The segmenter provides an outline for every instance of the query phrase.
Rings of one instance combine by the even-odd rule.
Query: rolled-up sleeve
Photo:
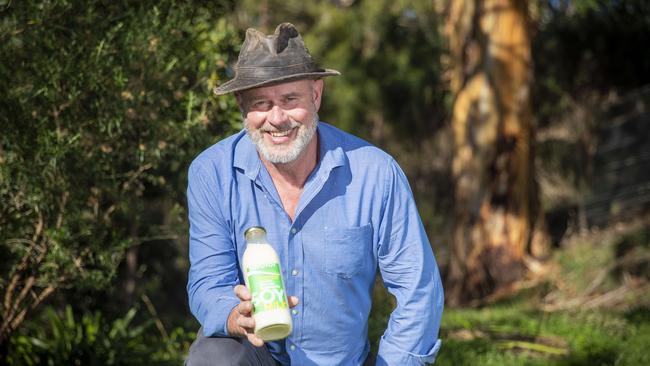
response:
[[[190,227],[189,236],[189,252],[190,268],[187,288],[189,299],[190,309],[201,325],[206,336],[227,336],[227,318],[231,311],[239,302],[233,291],[233,287],[239,283],[236,252],[230,237],[228,223],[224,220],[220,205],[220,186],[216,174],[201,166],[196,160],[189,168],[187,195]]]
[[[422,365],[429,364],[434,362],[441,345],[441,341],[438,339],[430,350],[430,351],[424,354],[415,354],[401,349],[393,344],[383,336],[380,341],[381,345],[378,359],[375,366],[392,365]]]
[[[403,172],[394,161],[387,176],[384,209],[380,226],[378,255],[380,272],[387,290],[396,297],[397,307],[391,314],[386,331],[380,341],[377,365],[421,365],[434,362],[441,345],[438,335],[444,304],[444,295],[438,267],[419,215],[407,180]]]

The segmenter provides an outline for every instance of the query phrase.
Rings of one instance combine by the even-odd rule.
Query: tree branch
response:
[[[54,286],[49,285],[36,297],[34,301],[29,307],[25,307],[11,322],[10,330],[18,329],[18,327],[23,321],[25,317],[28,312],[33,310],[46,298],[55,290]]]
[[[154,319],[157,328],[161,334],[164,339],[166,339],[169,337],[168,333],[165,328],[164,325],[160,319],[155,308],[153,304],[149,298],[146,294],[141,294],[141,298],[145,304],[149,312]]]
[[[60,204],[60,208],[59,212],[57,216],[56,225],[56,229],[58,230],[60,229],[62,225],[65,212],[65,207],[69,196],[69,192],[65,191],[62,195]]]
[[[26,269],[31,257],[32,252],[37,246],[37,240],[42,233],[44,220],[41,212],[39,212],[37,221],[34,229],[34,233],[31,240],[23,239],[12,239],[17,242],[29,243],[29,245],[19,264],[13,272],[8,286],[5,291],[5,295],[3,304],[4,308],[3,315],[3,325],[6,320],[9,319],[11,313],[16,304],[12,305],[14,292],[21,279],[23,273]],[[43,255],[40,255],[41,260]]]

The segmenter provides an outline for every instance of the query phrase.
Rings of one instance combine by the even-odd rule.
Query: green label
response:
[[[276,309],[287,309],[288,307],[285,292],[282,281],[279,264],[268,264],[248,267],[247,270],[249,287],[252,295],[252,300],[255,313]]]

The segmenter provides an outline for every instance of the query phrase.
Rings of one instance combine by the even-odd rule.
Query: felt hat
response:
[[[289,23],[283,23],[277,26],[273,35],[266,35],[259,31],[252,28],[247,29],[245,40],[240,51],[236,65],[234,78],[219,86],[214,89],[215,94],[221,95],[276,83],[301,79],[313,79],[341,74],[336,70],[320,68],[311,56],[295,26]]]

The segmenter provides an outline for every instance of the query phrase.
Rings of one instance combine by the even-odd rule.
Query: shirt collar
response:
[[[319,139],[319,163],[316,168],[321,173],[329,174],[330,171],[337,167],[344,165],[346,160],[342,145],[343,141],[338,141],[332,134],[332,126],[320,121],[317,128]],[[245,175],[253,181],[257,180],[262,164],[255,146],[244,129],[239,133],[242,135],[236,144],[234,151],[233,167],[242,169]]]
[[[259,173],[261,165],[261,161],[259,158],[258,153],[254,144],[244,129],[239,133],[242,135],[235,145],[234,154],[233,167],[242,169],[246,176],[253,181],[255,181]]]
[[[318,129],[319,139],[319,161],[321,169],[328,173],[333,169],[337,167],[342,166],[345,164],[346,159],[343,147],[344,141],[340,141],[341,135],[335,136],[333,134],[333,127],[325,122],[319,122]]]

